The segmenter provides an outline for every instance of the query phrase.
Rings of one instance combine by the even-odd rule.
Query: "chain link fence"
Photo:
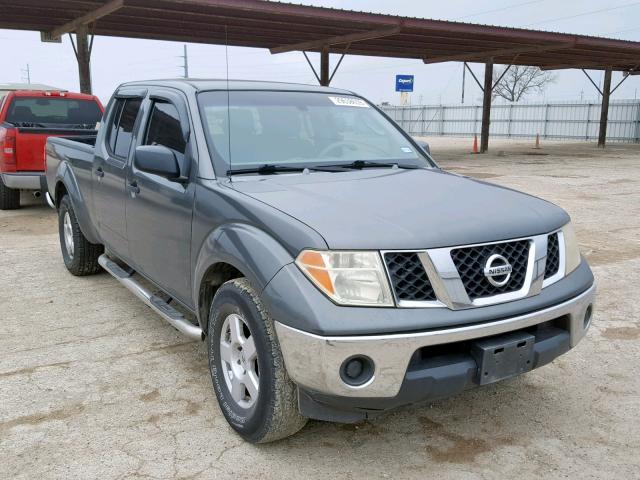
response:
[[[595,102],[568,103],[531,103],[497,104],[492,105],[491,116],[490,135],[496,137],[534,137],[539,134],[541,138],[556,139],[597,140],[598,136],[601,105]],[[382,109],[411,135],[433,136],[437,135],[460,136],[480,135],[482,112],[482,105],[440,105],[400,106],[382,105]],[[607,135],[608,141],[632,143],[640,143],[640,100],[618,100],[610,102]]]

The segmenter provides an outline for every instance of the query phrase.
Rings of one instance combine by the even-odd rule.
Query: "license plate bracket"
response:
[[[525,332],[514,332],[503,335],[479,340],[472,343],[471,353],[478,366],[476,382],[481,385],[489,384],[501,380],[512,377],[531,370],[533,366],[535,337]]]

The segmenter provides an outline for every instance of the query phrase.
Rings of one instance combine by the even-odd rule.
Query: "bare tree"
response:
[[[527,95],[533,93],[540,93],[544,91],[547,86],[555,81],[555,77],[551,72],[543,71],[539,67],[512,65],[503,77],[502,75],[507,67],[498,72],[494,73],[494,82],[502,76],[502,78],[496,86],[493,92],[493,97],[501,97],[511,102],[516,102]]]

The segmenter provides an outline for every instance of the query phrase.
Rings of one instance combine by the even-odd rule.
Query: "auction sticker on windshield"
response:
[[[340,106],[344,106],[365,108],[369,108],[369,105],[363,100],[358,98],[350,97],[341,97],[329,96],[328,98],[336,105]]]

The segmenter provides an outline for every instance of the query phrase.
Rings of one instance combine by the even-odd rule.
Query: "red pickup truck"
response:
[[[74,136],[95,135],[97,123],[101,120],[104,108],[96,96],[60,91],[44,91],[18,90],[9,92],[0,99],[0,210],[20,208],[20,190],[46,191],[45,166],[44,150],[47,136]]]

